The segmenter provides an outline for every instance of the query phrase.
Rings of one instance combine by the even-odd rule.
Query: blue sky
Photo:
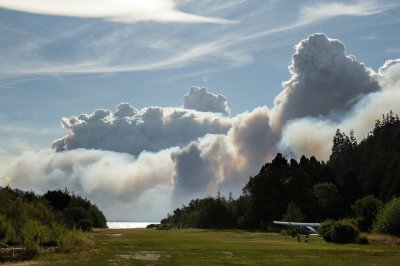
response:
[[[282,82],[290,79],[291,75],[288,70],[297,42],[314,33],[323,33],[344,43],[348,54],[354,55],[358,61],[377,71],[386,60],[400,58],[400,4],[397,0],[374,1],[335,1],[217,0],[196,1],[192,0],[111,1],[23,0],[0,0],[0,176],[5,175],[11,161],[25,151],[37,151],[51,147],[52,141],[69,133],[60,126],[61,118],[92,112],[100,108],[114,110],[119,103],[128,102],[138,110],[147,106],[176,107],[182,106],[182,98],[192,86],[206,87],[209,91],[226,96],[232,117],[261,106],[273,107],[274,98],[282,91]]]

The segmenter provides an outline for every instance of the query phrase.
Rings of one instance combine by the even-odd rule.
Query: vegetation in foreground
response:
[[[106,228],[106,220],[101,211],[87,200],[72,194],[66,190],[49,191],[40,197],[32,192],[26,192],[8,187],[0,189],[0,261],[4,261],[30,259],[43,252],[56,251],[68,252],[88,245],[88,239],[82,231],[86,231],[90,230],[92,226]]]
[[[232,265],[362,265],[397,265],[400,260],[400,251],[399,246],[386,245],[385,238],[374,237],[374,242],[368,245],[361,245],[351,244],[341,245],[325,242],[321,237],[312,237],[306,242],[298,242],[290,236],[274,233],[228,230],[177,229],[167,230],[143,229],[104,229],[88,233],[94,244],[93,249],[67,254],[59,254],[55,253],[37,258],[32,262],[38,265],[125,265]]]

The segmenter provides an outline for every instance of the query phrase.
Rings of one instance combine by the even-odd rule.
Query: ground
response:
[[[355,244],[349,244],[345,245],[329,243],[318,237],[311,237],[308,242],[298,242],[296,238],[270,233],[239,231],[198,230],[196,229],[180,230],[128,229],[115,230],[107,229],[93,232],[88,235],[92,242],[91,247],[68,254],[52,254],[41,257],[29,263],[17,264],[13,265],[108,265],[112,266],[123,265],[399,265],[400,257],[400,247],[378,244],[361,245]]]

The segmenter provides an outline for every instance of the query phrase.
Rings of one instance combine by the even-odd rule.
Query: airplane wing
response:
[[[302,226],[309,227],[313,228],[314,231],[314,226],[315,227],[319,227],[320,225],[320,223],[306,223],[294,222],[278,221],[273,221],[274,224],[290,226]]]

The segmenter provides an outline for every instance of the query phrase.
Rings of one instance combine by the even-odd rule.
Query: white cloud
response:
[[[62,118],[62,126],[71,133],[53,142],[53,146],[56,151],[70,150],[79,148],[98,149],[129,153],[129,154],[138,155],[145,150],[154,152],[171,147],[185,145],[192,141],[209,133],[219,134],[227,132],[231,126],[228,118],[210,113],[205,113],[179,108],[148,107],[138,111],[128,104],[124,103],[119,105],[114,113],[109,110],[100,109],[90,114],[82,114],[76,117],[66,118]]]
[[[148,0],[144,1],[138,0],[116,0],[112,1],[106,0],[54,0],[50,1],[46,0],[0,0],[0,8],[37,14],[74,17],[91,18],[100,18],[113,21],[128,23],[140,21],[171,22],[202,23],[213,23],[222,24],[231,22],[227,20],[218,18],[211,18],[183,12],[176,9],[175,1],[169,0]]]
[[[10,29],[19,37],[27,35],[11,47],[2,47],[0,54],[3,59],[0,65],[0,77],[59,75],[133,72],[179,68],[204,62],[215,64],[212,69],[216,71],[229,67],[237,67],[254,62],[254,54],[258,51],[268,49],[272,40],[259,41],[275,34],[286,32],[341,15],[364,16],[377,14],[391,8],[395,5],[374,1],[368,1],[348,3],[323,3],[297,8],[295,14],[287,14],[287,19],[283,19],[275,14],[268,14],[269,20],[264,23],[265,14],[256,13],[260,9],[265,10],[257,4],[253,6],[242,1],[235,4],[211,1],[199,3],[192,1],[177,2],[170,0],[133,1],[121,0],[110,6],[106,0],[98,1],[61,0],[57,1],[33,0],[0,0],[0,7],[39,13],[64,13],[72,15],[102,16],[106,19],[125,19],[125,10],[140,13],[136,18],[133,13],[131,19],[148,19],[145,14],[151,14],[154,20],[168,20],[171,12],[177,20],[197,22],[225,22],[218,19],[205,17],[195,18],[190,14],[180,12],[177,8],[182,6],[186,10],[210,13],[223,11],[225,16],[241,22],[236,24],[210,25],[195,30],[197,36],[193,36],[193,27],[200,25],[179,25],[166,32],[163,24],[152,25],[143,30],[143,25],[117,25],[97,36],[98,28],[87,25],[74,25],[70,28],[60,27],[59,31],[47,39],[42,39],[42,34],[34,35],[29,32],[25,33],[19,29]],[[73,44],[55,58],[48,57],[47,50],[57,46],[66,39]],[[253,8],[251,12],[245,13],[238,9],[245,4]],[[68,54],[68,58],[59,58],[61,54]],[[155,12],[159,8],[165,11]],[[124,15],[119,17],[121,9]],[[268,3],[267,8],[273,4]]]
[[[384,65],[379,69],[379,74],[381,78],[379,80],[381,86],[389,89],[392,88],[396,88],[400,86],[400,59],[395,59],[397,60],[390,60],[386,61]]]
[[[311,21],[325,20],[333,17],[342,16],[367,16],[380,13],[386,10],[391,7],[398,6],[393,4],[387,4],[373,0],[358,0],[360,1],[345,2],[347,3],[342,2],[320,3],[316,3],[309,6],[305,6],[301,9],[300,14],[301,20],[306,21],[313,22]]]
[[[227,104],[227,98],[222,95],[218,95],[208,92],[206,88],[195,87],[191,87],[188,94],[183,97],[183,107],[186,109],[193,109],[198,111],[207,112],[214,112],[221,113],[226,115],[230,115],[230,110]]]

